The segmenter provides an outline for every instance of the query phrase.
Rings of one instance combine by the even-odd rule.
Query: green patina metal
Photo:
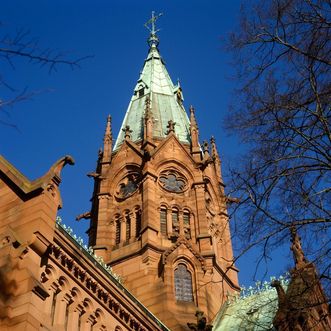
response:
[[[256,288],[251,287],[247,289],[243,289],[240,296],[230,297],[221,309],[213,323],[213,331],[235,330],[238,331],[275,331],[273,324],[273,320],[278,308],[278,298],[276,289],[271,286],[271,282],[265,282],[262,284],[258,281]],[[288,284],[288,278],[280,276],[279,279],[283,287],[286,289]]]
[[[167,129],[168,121],[171,120],[176,123],[175,128],[175,133],[179,140],[184,143],[190,143],[189,119],[182,103],[183,99],[179,83],[174,85],[167,71],[164,63],[157,47],[159,42],[155,28],[155,21],[157,17],[153,15],[150,21],[154,24],[152,27],[151,34],[148,40],[150,48],[141,73],[136,85],[114,147],[115,151],[124,142],[124,133],[122,129],[129,125],[132,131],[131,140],[137,142],[143,139],[145,104],[147,96],[150,98],[151,112],[153,120],[153,137],[158,138],[165,138],[167,134]]]

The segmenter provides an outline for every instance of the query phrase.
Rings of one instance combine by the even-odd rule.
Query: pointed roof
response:
[[[189,119],[185,110],[182,104],[182,97],[180,85],[174,85],[167,71],[158,49],[158,40],[154,30],[149,39],[149,44],[150,48],[141,73],[133,92],[133,95],[130,102],[115,143],[114,150],[118,149],[125,139],[122,129],[129,126],[132,131],[131,139],[135,142],[143,139],[145,103],[148,96],[150,99],[150,109],[153,120],[153,137],[158,138],[166,138],[168,129],[167,128],[169,120],[176,122],[175,133],[180,141],[186,143],[190,143]]]

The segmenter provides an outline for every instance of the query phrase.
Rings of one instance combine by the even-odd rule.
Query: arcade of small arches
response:
[[[73,283],[65,276],[61,276],[56,279],[49,271],[50,265],[47,265],[47,276],[45,272],[41,275],[43,284],[48,290],[48,296],[45,301],[43,314],[45,318],[43,327],[47,329],[74,331],[120,331],[124,330],[116,319],[105,311],[103,307],[87,293],[84,290],[77,288],[77,284]],[[136,330],[140,330],[138,325]]]
[[[40,279],[43,289],[44,311],[40,313],[45,317],[40,320],[45,321],[45,330],[92,331],[120,331],[128,329],[138,331],[145,331],[147,330],[142,321],[138,319],[123,305],[118,300],[117,294],[114,296],[110,288],[102,286],[101,282],[96,279],[59,247],[52,245],[49,252],[49,260],[42,273]]]
[[[129,243],[136,240],[140,237],[141,223],[141,216],[142,214],[140,208],[136,208],[131,212],[128,210],[126,210],[121,214],[117,213],[114,217],[115,233],[115,243],[116,247]]]

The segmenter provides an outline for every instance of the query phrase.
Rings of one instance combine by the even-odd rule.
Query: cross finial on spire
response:
[[[124,133],[125,140],[130,140],[131,138],[131,134],[133,131],[131,130],[129,125],[126,125],[122,130]]]
[[[176,122],[172,121],[174,120],[169,120],[168,123],[167,129],[168,128],[167,134],[170,134],[171,132],[175,132],[175,128]]]
[[[150,36],[148,40],[148,42],[150,46],[155,45],[156,47],[159,43],[159,40],[156,34],[161,29],[156,29],[156,24],[155,24],[158,18],[164,14],[162,13],[160,13],[156,15],[154,11],[152,11],[152,16],[144,25],[150,32]]]

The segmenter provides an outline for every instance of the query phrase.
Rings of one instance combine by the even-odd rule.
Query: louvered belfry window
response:
[[[136,212],[136,237],[138,238],[140,234],[141,228],[141,211],[139,210],[137,211]]]
[[[167,233],[167,210],[164,208],[163,207],[160,211],[160,230],[162,235],[166,235]]]
[[[179,215],[178,210],[174,208],[172,211],[172,224],[173,234],[178,236],[179,234]]]
[[[129,240],[131,237],[131,220],[129,215],[126,215],[126,241],[130,241]]]
[[[121,239],[120,236],[120,226],[121,224],[119,219],[117,220],[116,221],[116,242],[117,246],[119,244]]]
[[[191,274],[187,269],[187,267],[183,264],[179,264],[174,273],[175,285],[175,292],[176,300],[178,301],[193,302],[192,276]]]
[[[190,213],[188,211],[184,211],[183,216],[184,231],[186,239],[190,239],[191,238],[190,221]]]

